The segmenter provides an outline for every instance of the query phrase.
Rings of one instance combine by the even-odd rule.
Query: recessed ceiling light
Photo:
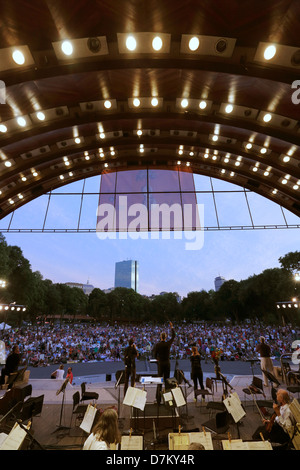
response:
[[[139,107],[140,105],[140,100],[137,98],[136,97],[133,101],[133,105],[136,107]]]
[[[15,50],[12,54],[13,59],[15,63],[19,65],[23,65],[25,62],[25,58],[23,54],[20,50]]]
[[[142,130],[138,129],[140,130],[137,130],[137,135],[140,136],[142,135]]]
[[[264,52],[264,57],[266,60],[270,60],[271,59],[275,56],[276,52],[276,48],[275,45],[270,45],[268,46],[267,46]]]
[[[286,155],[286,156],[283,157],[283,162],[285,162],[286,163],[290,161],[290,157]]]
[[[104,107],[107,109],[111,108],[112,104],[111,105],[111,101],[107,100],[104,102]]]
[[[7,128],[4,124],[0,124],[0,132],[5,133],[7,132]]]
[[[26,125],[26,120],[22,117],[18,117],[17,120],[18,125],[22,127],[25,127]]]
[[[199,38],[198,38],[194,36],[194,37],[191,38],[189,42],[189,48],[192,52],[193,51],[197,50],[200,44]]]
[[[154,97],[153,99],[152,97],[151,104],[154,108],[155,107],[158,105],[158,99]]]
[[[78,137],[75,138],[75,143],[78,144],[81,142],[81,139]]]
[[[272,115],[268,113],[266,114],[265,114],[263,118],[264,122],[268,122],[272,119]]]
[[[229,114],[230,113],[233,111],[233,105],[229,104],[228,104],[225,109],[225,112]]]
[[[73,51],[73,46],[71,42],[66,40],[65,42],[64,40],[61,46],[61,49],[64,54],[70,56],[68,55],[72,55]]]
[[[218,135],[214,135],[212,138],[213,141],[217,141],[218,139]]]
[[[135,50],[137,45],[136,40],[133,36],[128,36],[126,40],[126,46],[128,50],[133,51]]]
[[[267,152],[267,149],[264,147],[260,149],[260,153],[262,153],[263,154]]]
[[[188,105],[188,100],[187,99],[183,99],[181,102],[181,106],[182,108],[186,108]]]
[[[163,43],[161,38],[158,36],[157,36],[153,39],[152,44],[152,46],[154,50],[159,51],[162,47]]]
[[[42,121],[45,120],[45,114],[42,112],[38,112],[36,115],[38,119]]]
[[[103,139],[105,138],[105,134],[103,133],[104,132],[100,133],[100,138]]]
[[[13,164],[9,161],[5,161],[4,165],[7,167],[11,167],[12,165]]]
[[[252,144],[251,143],[247,143],[246,146],[247,149],[251,149],[252,148]]]
[[[28,181],[26,180],[28,179],[24,176],[20,179],[24,182]]]
[[[202,100],[199,104],[200,109],[205,109],[207,105],[206,101]]]

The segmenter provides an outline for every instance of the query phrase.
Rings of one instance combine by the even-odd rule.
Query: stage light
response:
[[[39,120],[41,121],[45,120],[45,114],[42,112],[38,112],[36,115],[38,119]]]
[[[264,122],[268,122],[271,121],[272,117],[272,115],[268,113],[266,114],[265,114],[263,118]]]
[[[189,103],[187,99],[183,99],[181,102],[181,106],[182,108],[186,108],[187,107]]]
[[[66,55],[69,56],[73,54],[73,46],[71,42],[66,40],[62,42],[61,47],[62,52]]]
[[[106,100],[105,99],[104,106],[106,109],[110,109],[112,105],[111,102],[112,101]]]
[[[193,37],[189,40],[189,48],[191,51],[195,51],[199,48],[200,42],[198,37],[195,36]]]
[[[228,104],[225,109],[225,112],[228,114],[232,112],[233,110],[233,106],[230,104]]]
[[[136,39],[132,36],[128,36],[126,40],[126,46],[129,51],[134,51],[136,48],[137,44]]]
[[[24,127],[26,126],[26,122],[25,118],[21,117],[18,117],[17,120],[17,122],[20,127]]]
[[[19,65],[23,65],[25,62],[25,57],[23,53],[19,50],[14,50],[12,54],[13,59],[15,63]]]
[[[154,50],[158,51],[161,50],[163,43],[162,44],[162,39],[158,36],[157,36],[153,39],[152,44],[152,46]]]
[[[274,45],[270,45],[266,47],[264,53],[264,57],[266,60],[270,60],[275,56],[276,52],[276,46]]]

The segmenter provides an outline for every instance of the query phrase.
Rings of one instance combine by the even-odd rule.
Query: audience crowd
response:
[[[22,358],[22,362],[30,366],[44,366],[72,362],[123,361],[123,351],[128,344],[129,339],[133,338],[139,353],[139,359],[151,358],[153,348],[163,330],[169,333],[167,325],[139,324],[131,324],[125,325],[115,323],[114,325],[102,324],[95,325],[79,324],[72,324],[57,325],[43,324],[18,328],[12,328],[2,331],[2,340],[5,344],[7,356],[14,345],[18,344]],[[260,336],[263,335],[270,346],[274,357],[278,358],[286,352],[290,352],[293,341],[300,338],[300,330],[289,326],[273,326],[260,323],[251,324],[247,323],[236,325],[230,323],[220,324],[214,324],[206,322],[196,323],[183,322],[174,325],[176,337],[171,349],[170,359],[186,359],[190,357],[192,344],[196,344],[205,361],[209,361],[213,348],[220,348],[222,352],[221,360],[246,360],[257,356],[255,349],[259,341]]]

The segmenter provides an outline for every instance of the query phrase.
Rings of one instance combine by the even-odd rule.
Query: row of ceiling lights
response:
[[[65,180],[65,178],[70,178],[74,176],[74,172],[69,170],[68,174],[63,174],[59,175],[58,180]],[[291,176],[287,174],[282,178],[280,180],[281,184],[286,185],[290,180]],[[261,171],[264,176],[269,176],[272,169],[271,167],[268,167],[264,170]],[[236,166],[240,166],[242,161],[242,157],[238,156],[233,164]],[[100,158],[107,156],[103,148],[99,148],[98,150]],[[230,162],[231,154],[227,153],[223,160],[226,164]],[[300,180],[294,184],[293,182],[291,187],[295,190],[298,190],[300,186]],[[258,161],[252,169],[253,172],[257,172],[259,169],[259,162]],[[85,150],[84,154],[85,160],[90,160],[91,155]],[[63,157],[63,161],[66,166],[69,166],[70,164],[68,157]],[[216,161],[217,159],[218,152],[214,150],[214,154],[211,156],[212,160]],[[115,148],[110,146],[110,155],[115,157]],[[31,174],[35,177],[39,176],[39,173],[33,168]],[[142,154],[144,150],[144,146],[142,143],[137,150]],[[178,154],[182,156],[184,147],[180,146],[178,150]],[[209,158],[209,150],[207,149],[203,156],[205,159]],[[20,192],[17,196],[19,200],[22,200],[24,196]],[[20,179],[24,182],[27,182],[27,178],[23,175]],[[191,162],[188,161],[184,163],[187,167],[191,167]],[[8,202],[13,205],[16,202],[12,199],[9,199]],[[227,170],[223,169],[219,170],[221,174],[225,174]],[[231,177],[235,176],[235,172],[231,171],[229,173]],[[276,189],[272,190],[273,195],[277,194],[278,190]],[[195,152],[189,152],[189,156],[195,156]],[[109,166],[107,162],[104,163],[104,168],[108,168]],[[182,165],[182,161],[178,160],[177,165]],[[2,193],[0,190],[0,196]]]
[[[128,99],[129,108],[149,108],[150,106],[153,108],[161,107],[163,102],[162,98],[157,97],[143,98],[136,97]],[[0,133],[5,133],[10,130],[13,131],[16,123],[21,129],[32,124],[32,122],[28,116],[19,116],[17,117],[0,123]],[[183,109],[188,109],[190,102],[194,111],[195,108],[195,102],[197,102],[199,110],[205,110],[211,102],[207,100],[190,100],[186,98],[181,99],[176,99],[176,104]],[[266,112],[256,110],[257,119],[265,123],[269,123],[273,118],[277,117],[281,118],[281,124],[283,125],[292,122],[283,116],[279,116],[274,113]],[[220,108],[220,112],[228,115],[233,113],[235,109],[235,105],[230,103],[221,103]],[[41,122],[46,120],[47,111],[40,110],[32,114],[31,116]],[[99,101],[105,109],[109,110],[113,107],[116,108],[115,100],[111,100],[110,99]],[[51,118],[53,118],[53,114],[51,111]]]
[[[148,32],[130,34],[118,33],[117,38],[120,53],[132,53],[136,52],[141,53],[159,52],[166,53],[170,53],[171,38],[171,34],[160,34]],[[180,53],[203,54],[213,54],[231,56],[233,52],[236,42],[236,38],[227,38],[213,36],[182,34],[181,40]],[[53,42],[52,44],[58,58],[62,55],[68,58],[73,56],[82,57],[92,54],[98,54],[105,55],[109,53],[105,36],[85,38],[71,40],[67,39],[61,41]],[[281,56],[289,52],[291,56],[290,61],[291,65],[299,65],[300,61],[300,52],[299,48],[272,43],[260,42],[257,47],[255,57],[265,61],[275,61],[277,56],[279,60],[283,60]],[[19,66],[26,64],[26,56],[31,53],[26,46],[6,48],[11,51],[11,56],[15,64]]]

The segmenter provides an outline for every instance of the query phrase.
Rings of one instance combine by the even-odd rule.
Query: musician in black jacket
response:
[[[199,352],[197,346],[193,345],[192,348],[192,353],[190,357],[191,367],[191,379],[193,380],[194,386],[194,395],[195,401],[197,397],[196,393],[198,382],[202,390],[204,389],[203,378],[203,373],[201,365],[201,357]],[[201,396],[204,400],[205,396],[205,395]]]
[[[16,344],[13,348],[11,353],[7,356],[5,367],[2,369],[1,374],[0,385],[4,384],[5,380],[5,376],[8,376],[13,373],[18,371],[18,368],[21,361],[21,357],[18,344],[17,346]]]
[[[160,336],[160,342],[157,343],[154,348],[154,357],[157,361],[158,369],[158,376],[163,378],[165,384],[170,375],[170,349],[175,338],[175,332],[172,324],[170,321],[171,334],[171,338],[168,340],[166,340],[166,333],[162,332]],[[158,386],[157,391],[157,403],[160,404],[161,398],[160,394],[161,386]]]
[[[128,386],[129,382],[129,378],[131,378],[131,387],[135,387],[136,367],[135,360],[138,356],[138,352],[135,345],[132,338],[131,340],[130,338],[129,343],[124,352],[125,372],[124,394],[125,396]]]

